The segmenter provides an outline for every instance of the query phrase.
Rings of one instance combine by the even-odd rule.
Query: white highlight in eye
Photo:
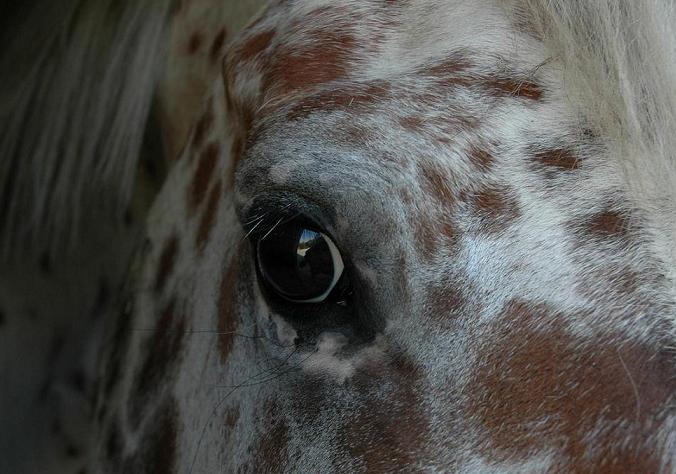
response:
[[[325,300],[331,293],[340,279],[344,270],[344,264],[340,252],[333,242],[331,238],[320,232],[319,234],[324,238],[331,254],[334,272],[333,273],[333,278],[326,291],[317,297],[305,300],[301,300],[287,299],[290,301],[296,303],[319,303]]]

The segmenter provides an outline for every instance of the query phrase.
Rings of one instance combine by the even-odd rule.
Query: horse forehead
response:
[[[273,158],[254,160],[259,167],[265,161],[273,181],[280,181],[310,164],[308,149],[334,152],[335,157],[348,148],[359,151],[360,162],[352,164],[370,172],[357,177],[364,181],[374,168],[386,168],[391,176],[393,167],[405,167],[425,153],[430,159],[418,171],[398,173],[398,183],[408,182],[404,200],[416,195],[446,195],[450,168],[455,160],[439,160],[439,145],[447,152],[454,147],[485,170],[492,158],[489,146],[477,137],[494,134],[491,130],[476,131],[481,122],[472,106],[479,99],[515,98],[523,102],[536,102],[542,99],[542,87],[528,79],[526,72],[540,57],[531,50],[524,61],[502,48],[513,43],[505,39],[515,33],[499,9],[490,2],[483,2],[480,8],[467,7],[466,2],[345,2],[281,2],[271,7],[232,44],[224,62],[226,105],[238,128],[233,149],[235,165],[245,155],[250,158],[252,145],[275,150]],[[492,24],[491,37],[477,33],[476,24]],[[282,153],[283,149],[294,150],[298,143],[307,144],[302,153]],[[339,180],[337,169],[327,169],[325,174]],[[424,153],[419,146],[422,142],[428,147]],[[411,189],[412,180],[419,186]],[[470,88],[473,94],[462,94]]]
[[[443,58],[451,51],[464,50],[533,63],[540,58],[530,48],[517,56],[512,45],[517,32],[508,21],[501,7],[491,1],[469,2],[427,0],[415,2],[293,1],[279,2],[268,9],[232,43],[225,61],[226,82],[232,86],[232,93],[245,101],[259,104],[288,99],[338,81],[356,81],[395,76],[407,72],[431,58]]]

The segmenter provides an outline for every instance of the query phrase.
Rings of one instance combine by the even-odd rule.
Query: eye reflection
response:
[[[321,236],[321,234],[307,229],[303,229],[299,242],[297,249],[297,252],[300,258],[305,259],[307,251],[314,245],[315,245]]]
[[[323,301],[329,296],[342,274],[344,267],[340,253],[330,238],[322,232],[310,228],[297,220],[284,223],[257,242],[257,261],[260,273],[266,283],[282,297],[293,302],[306,303],[315,303]]]

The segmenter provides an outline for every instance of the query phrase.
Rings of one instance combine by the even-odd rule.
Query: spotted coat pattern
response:
[[[481,472],[671,472],[675,467],[674,362],[670,332],[675,308],[663,261],[649,249],[651,216],[627,190],[623,175],[603,138],[563,94],[561,70],[537,38],[509,23],[500,5],[488,0],[476,1],[275,1],[223,50],[222,75],[212,84],[190,139],[157,200],[148,224],[150,247],[128,324],[109,361],[123,367],[102,407],[102,436],[95,464],[113,472],[131,468],[172,472],[399,472],[434,471]],[[297,307],[278,301],[258,284],[246,232],[285,205],[318,214],[346,260],[353,292],[347,305],[321,304]],[[191,51],[206,47],[196,35],[186,45]]]

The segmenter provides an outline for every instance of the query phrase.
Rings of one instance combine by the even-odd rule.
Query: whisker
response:
[[[251,229],[247,231],[245,235],[242,237],[241,241],[243,241],[250,236],[261,223],[264,222],[264,218],[261,218]]]
[[[248,382],[260,374],[257,374],[248,378],[245,382],[238,384],[234,386],[222,385],[216,385],[213,387],[220,389],[234,388],[249,387],[259,385],[276,379],[293,371],[302,366],[303,363],[308,360],[312,356],[317,354],[317,350],[315,349],[297,363],[292,365],[287,369],[273,376],[257,382],[251,383]]]
[[[292,343],[287,345],[281,343],[275,339],[265,335],[255,335],[243,333],[235,331],[200,330],[183,330],[181,334],[191,334],[189,335],[198,334],[221,335],[231,335],[247,339],[256,340],[266,340],[280,348],[286,349],[296,346]],[[131,328],[128,332],[151,333],[158,332],[155,328]],[[164,333],[171,332],[169,331],[164,331]]]
[[[203,441],[206,430],[210,423],[212,422],[217,411],[223,404],[232,393],[238,388],[236,387],[222,397],[216,404],[209,415],[208,420],[204,425],[201,431],[200,435],[195,451],[189,472],[191,474],[193,471],[201,445]]]
[[[245,382],[232,387],[216,404],[210,413],[208,421],[204,425],[201,431],[200,436],[195,451],[189,472],[189,474],[193,472],[197,457],[207,429],[210,424],[215,419],[215,415],[219,409],[225,402],[238,388],[254,386],[276,379],[297,368],[311,356],[315,354],[316,350],[308,354],[308,356],[287,370],[275,376],[259,382],[251,384],[247,382],[254,377],[247,378]],[[217,390],[220,387],[216,386]]]
[[[243,222],[243,225],[246,226],[251,224],[254,222],[259,221],[265,218],[268,213],[267,212],[262,214],[254,216],[249,220],[245,222]]]
[[[274,230],[284,219],[284,217],[282,217],[274,224],[260,240],[263,240],[269,236]]]
[[[261,372],[251,377],[253,378],[257,378],[260,376],[271,373],[287,364],[288,360],[298,351],[298,347],[294,345],[293,349],[289,353],[284,359],[275,366],[264,369],[261,368]],[[268,358],[265,362],[270,362],[273,358]],[[260,366],[261,362],[257,362],[257,366],[261,367]]]

